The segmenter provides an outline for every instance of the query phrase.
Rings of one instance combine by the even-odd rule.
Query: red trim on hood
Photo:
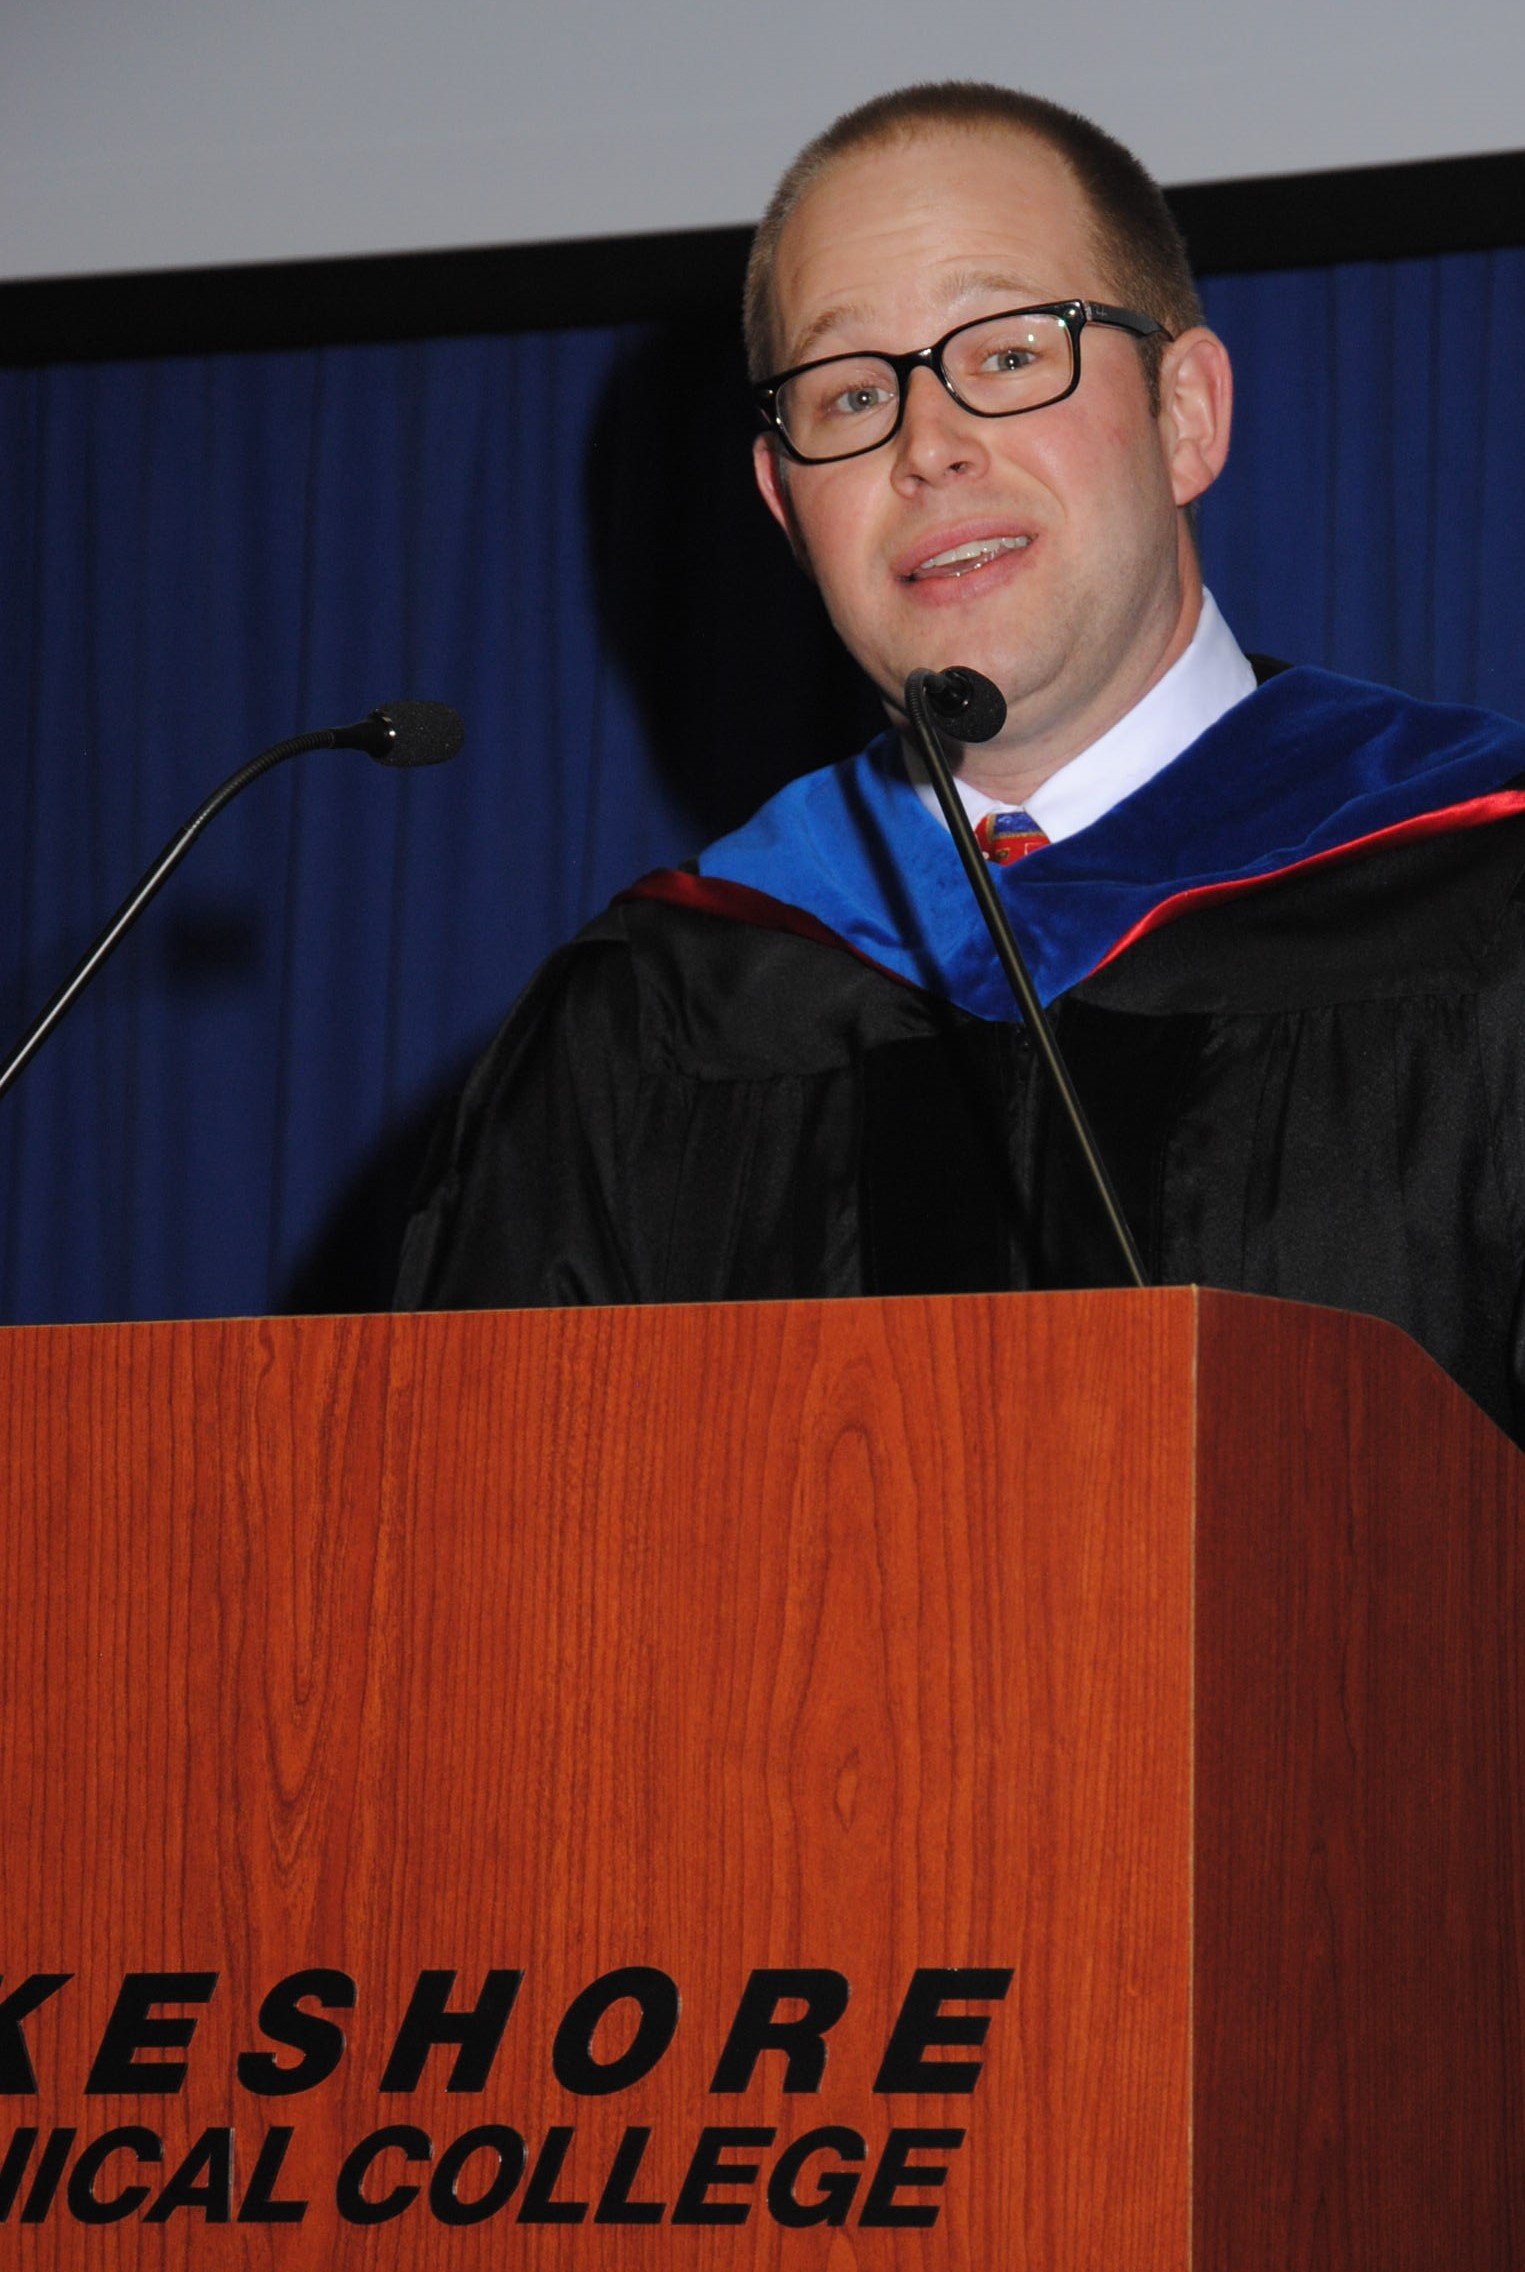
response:
[[[634,899],[648,899],[762,929],[786,933],[848,953],[875,972],[915,991],[924,991],[898,973],[875,961],[818,919],[799,908],[749,886],[680,869],[660,869],[647,874],[616,895],[616,902]]]
[[[841,947],[848,944],[828,927],[802,910],[751,887],[681,869],[659,869],[642,876],[615,896],[617,902],[633,899],[652,899],[692,911],[718,916],[759,928],[780,930]]]
[[[1193,909],[1283,881],[1292,876],[1366,854],[1396,843],[1475,828],[1525,811],[1525,790],[1500,790],[1432,813],[1417,815],[1291,863],[1284,868],[1190,888],[1162,900],[1119,939],[1089,974],[1105,967],[1145,935]]]
[[[1472,829],[1525,811],[1525,790],[1502,790],[1396,823],[1273,870],[1189,888],[1163,899],[1118,939],[1088,975],[1107,966],[1146,934],[1197,908],[1283,882],[1293,876],[1367,854],[1401,842]],[[617,900],[650,899],[758,928],[791,934],[850,954],[868,967],[915,992],[925,990],[870,957],[809,913],[752,887],[683,870],[661,869],[643,876],[617,895]]]

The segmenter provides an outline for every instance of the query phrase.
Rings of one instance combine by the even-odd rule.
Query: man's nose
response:
[[[919,366],[908,375],[902,424],[894,443],[896,478],[917,486],[983,470],[987,462],[987,445],[981,421],[956,401],[934,370]]]

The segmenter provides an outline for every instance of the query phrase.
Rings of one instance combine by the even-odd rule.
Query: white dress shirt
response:
[[[1255,674],[1210,594],[1204,592],[1200,618],[1188,647],[1136,705],[1088,747],[1062,766],[1018,808],[1002,804],[956,776],[959,793],[974,826],[989,812],[1023,809],[1051,841],[1058,841],[1085,828],[1159,772],[1256,686]],[[918,761],[912,774],[921,802],[946,826],[933,789]]]

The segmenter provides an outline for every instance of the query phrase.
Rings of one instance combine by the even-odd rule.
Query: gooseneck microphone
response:
[[[905,682],[904,701],[922,757],[1003,970],[1033,1041],[1075,1135],[1132,1284],[1141,1289],[1148,1284],[1141,1257],[1075,1087],[956,788],[938,734],[965,744],[988,741],[999,733],[1006,720],[1006,704],[997,686],[973,670],[956,666],[941,672],[914,669]]]
[[[39,1048],[214,817],[256,779],[287,759],[317,748],[355,748],[388,766],[403,767],[437,764],[454,756],[464,742],[464,727],[457,713],[445,704],[397,700],[382,706],[354,724],[291,737],[256,755],[212,793],[162,851],[77,966],[44,1007],[0,1068],[0,1097],[13,1085]]]

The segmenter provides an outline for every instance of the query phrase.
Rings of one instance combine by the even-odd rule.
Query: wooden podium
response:
[[[1525,1847],[1520,1456],[1397,1331],[1326,1311],[1185,1291],[26,1330],[1,1335],[0,2253],[19,2266],[950,2268],[990,2272],[1496,2272],[1525,2264]]]

